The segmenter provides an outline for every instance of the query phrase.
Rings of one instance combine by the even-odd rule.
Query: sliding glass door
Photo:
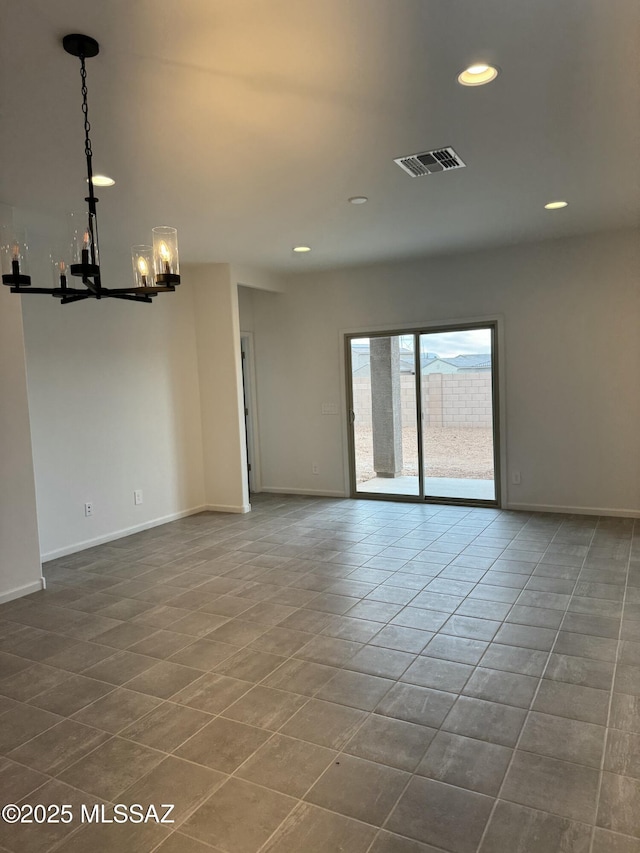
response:
[[[347,336],[347,348],[352,494],[357,496],[383,497],[498,505],[497,450],[496,349],[494,324],[480,326],[451,327],[391,334],[373,334],[367,337]]]
[[[353,475],[355,491],[376,494],[420,496],[417,423],[416,416],[415,335],[392,335],[353,339],[350,343],[352,400],[351,405],[352,439],[354,450],[354,466]]]

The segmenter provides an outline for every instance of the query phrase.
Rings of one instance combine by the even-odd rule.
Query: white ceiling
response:
[[[116,178],[116,187],[99,191],[101,240],[124,248],[146,240],[151,225],[168,224],[178,227],[183,261],[238,261],[278,269],[303,269],[468,249],[639,224],[640,195],[640,2],[633,0],[103,0],[1,0],[0,134],[2,180],[0,202],[60,214],[81,207],[85,190],[79,61],[64,52],[59,41],[66,32],[85,32],[101,42],[100,56],[87,62],[95,169]],[[451,144],[467,164],[466,169],[413,180],[392,162],[395,157]],[[502,69],[498,80],[474,90],[457,85],[456,74],[474,61],[488,61]],[[559,197],[570,201],[567,210],[548,213],[542,204]],[[301,242],[313,247],[311,255],[294,257],[290,249]],[[349,205],[347,197],[363,194],[371,200],[364,206]]]

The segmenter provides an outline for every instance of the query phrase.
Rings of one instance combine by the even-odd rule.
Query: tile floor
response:
[[[47,591],[0,606],[0,796],[2,803],[71,805],[72,823],[0,825],[0,850],[12,853],[129,853],[438,853],[638,853],[640,849],[640,555],[633,520],[543,515],[430,505],[259,496],[249,516],[201,514],[46,564]],[[114,803],[175,804],[175,824],[81,824],[81,806],[104,806],[107,817]]]

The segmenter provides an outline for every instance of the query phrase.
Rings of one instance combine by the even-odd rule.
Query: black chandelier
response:
[[[94,179],[92,165],[92,149],[88,111],[85,60],[99,54],[99,44],[94,38],[80,34],[68,34],[61,41],[66,52],[80,59],[82,87],[82,110],[84,118],[85,149],[89,195],[85,198],[88,208],[86,213],[70,216],[70,244],[67,251],[51,255],[54,287],[32,287],[28,267],[28,247],[25,233],[16,227],[7,227],[0,246],[2,261],[2,283],[10,288],[12,293],[27,294],[47,294],[60,299],[65,304],[91,298],[98,299],[113,298],[150,303],[158,293],[173,291],[180,282],[177,230],[166,226],[153,228],[153,245],[139,245],[132,248],[134,285],[122,288],[106,288],[101,282],[97,220],[97,198],[94,192]],[[69,286],[68,274],[81,280],[83,287]]]

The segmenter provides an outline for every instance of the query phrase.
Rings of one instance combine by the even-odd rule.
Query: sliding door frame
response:
[[[500,508],[502,504],[501,403],[500,387],[501,383],[501,357],[500,344],[501,332],[499,319],[492,319],[458,322],[454,321],[435,325],[424,324],[418,327],[379,329],[370,331],[344,332],[345,383],[347,404],[347,429],[349,472],[349,497],[356,499],[378,500]],[[420,335],[487,329],[491,330],[492,362],[491,378],[494,481],[495,498],[490,500],[429,496],[424,493],[424,456]],[[398,495],[357,491],[355,440],[353,424],[355,419],[352,374],[351,341],[355,339],[380,337],[406,336],[411,334],[414,339],[414,355],[416,386],[416,420],[418,444],[418,463],[419,495]]]

